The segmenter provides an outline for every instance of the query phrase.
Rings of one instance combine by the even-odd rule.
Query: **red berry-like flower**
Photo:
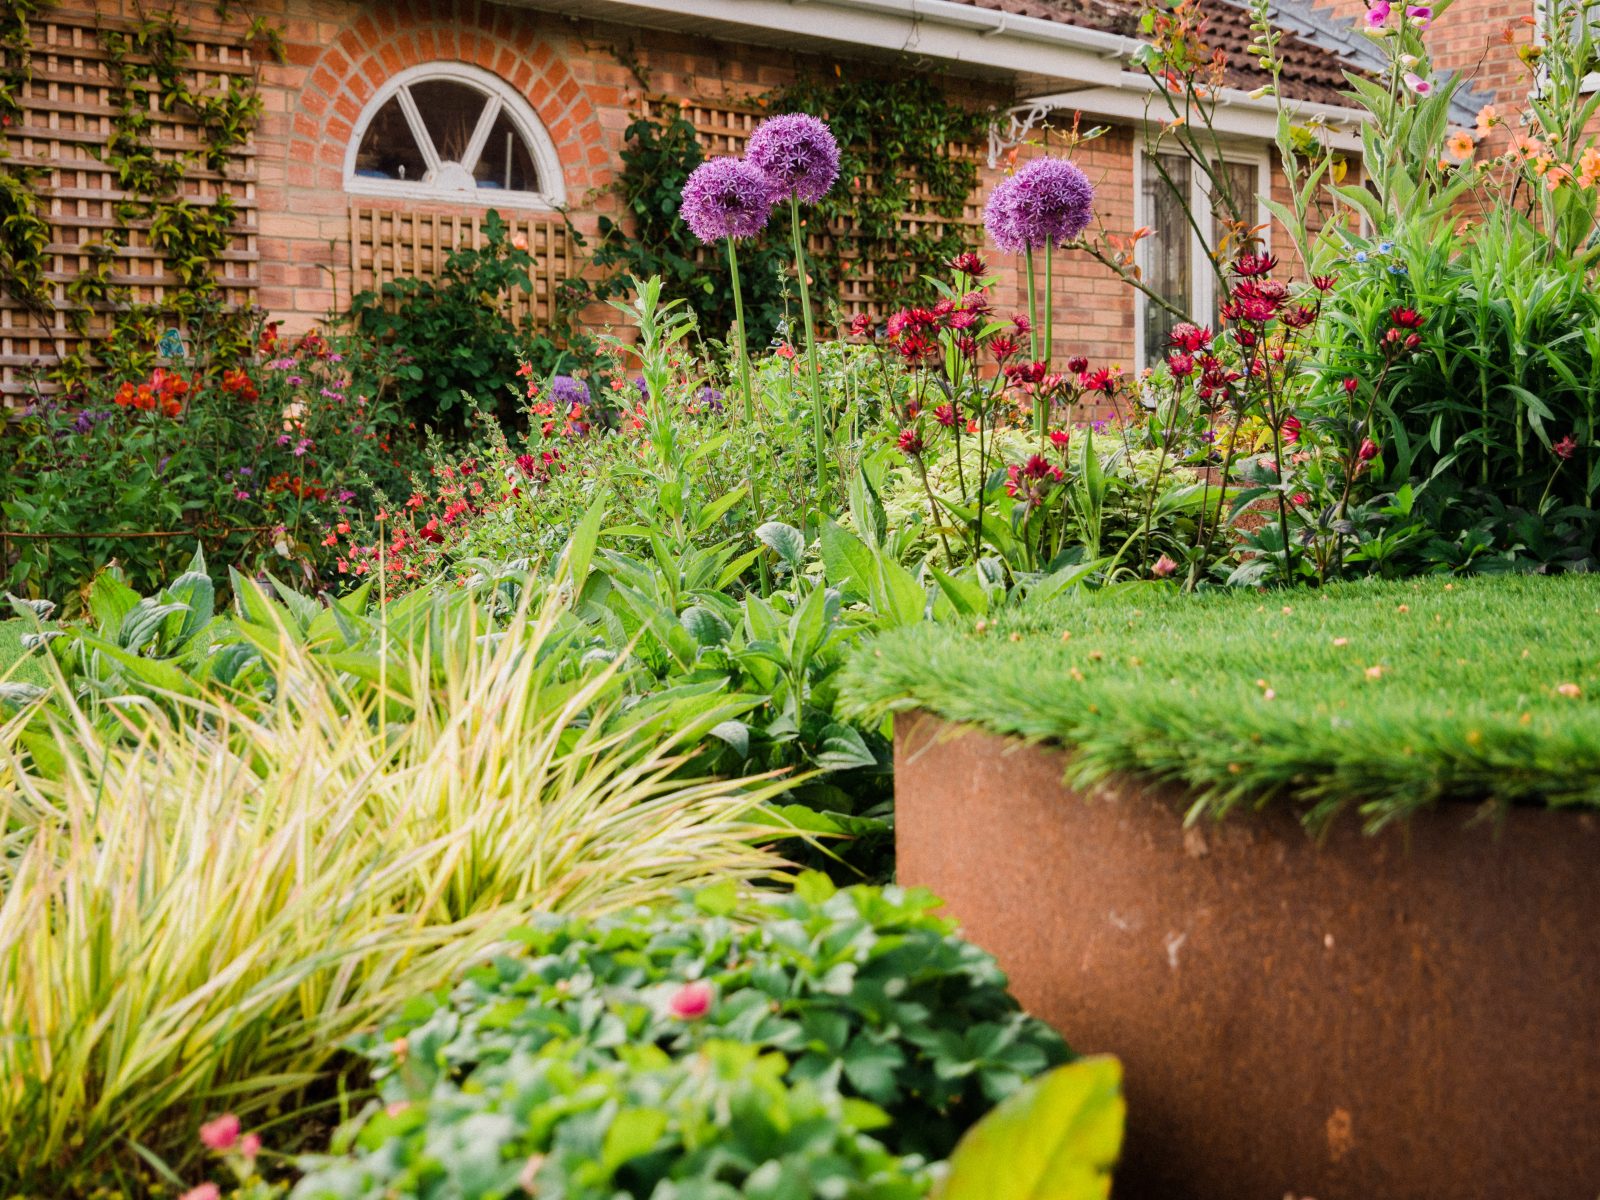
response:
[[[1069,373],[1076,374],[1080,374],[1084,372],[1088,369],[1088,361],[1086,357],[1082,356],[1071,356],[1066,363],[1066,368]]]
[[[1332,291],[1337,282],[1336,277],[1325,275],[1312,276],[1311,282],[1318,291],[1326,294]]]
[[[1377,457],[1379,450],[1377,444],[1370,439],[1363,439],[1357,453],[1357,462],[1366,463]]]
[[[220,1152],[231,1149],[240,1136],[241,1126],[238,1117],[231,1113],[226,1113],[200,1126],[199,1137],[202,1145],[211,1150]]]
[[[852,320],[850,324],[850,334],[855,337],[871,337],[874,331],[874,323],[869,315],[865,313],[859,313]]]
[[[669,1000],[668,1008],[671,1015],[681,1020],[696,1020],[706,1015],[710,1010],[713,998],[713,989],[707,981],[697,980],[685,984],[676,991]]]
[[[1563,461],[1570,460],[1578,447],[1572,435],[1568,434],[1553,444],[1552,449],[1555,455]]]
[[[1050,433],[1049,438],[1052,446],[1061,451],[1065,452],[1070,442],[1070,432],[1065,430],[1055,430]]]
[[[1282,438],[1289,444],[1294,444],[1298,442],[1302,428],[1300,421],[1295,415],[1291,414],[1285,417],[1281,427]]]
[[[1080,378],[1080,384],[1087,391],[1109,394],[1115,390],[1116,378],[1109,369],[1101,368],[1095,371],[1084,373]]]
[[[1011,364],[1004,367],[1004,372],[1010,382],[1015,385],[1041,382],[1045,377],[1047,371],[1046,364],[1042,361],[1035,362]]]
[[[1210,346],[1213,336],[1210,330],[1187,323],[1180,323],[1174,327],[1169,336],[1169,344],[1191,354],[1199,352]]]
[[[998,363],[1004,363],[1018,353],[1020,349],[1020,344],[1016,339],[1009,336],[998,336],[991,339],[988,344],[988,348]]]
[[[900,451],[909,457],[916,458],[922,454],[924,447],[924,443],[919,431],[913,427],[902,430],[897,440],[897,445]]]
[[[1346,377],[1343,381],[1342,386],[1347,395],[1354,395],[1359,389],[1359,381],[1353,377]]]
[[[934,417],[938,424],[946,428],[952,428],[958,425],[960,418],[953,404],[947,403],[937,406],[934,412]]]
[[[1192,355],[1179,351],[1169,354],[1168,361],[1169,370],[1175,379],[1187,378],[1195,371],[1195,361]]]
[[[975,252],[968,251],[955,256],[949,263],[950,268],[956,272],[975,277],[982,276],[986,273],[986,267],[979,255]]]
[[[1391,322],[1397,327],[1414,330],[1421,328],[1426,319],[1414,309],[1409,307],[1396,307],[1389,312]]]

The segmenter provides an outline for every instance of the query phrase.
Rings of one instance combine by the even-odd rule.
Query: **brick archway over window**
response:
[[[342,191],[345,151],[364,106],[392,75],[429,62],[454,61],[470,64],[496,75],[527,100],[556,145],[567,195],[574,198],[598,181],[608,160],[598,115],[558,53],[555,43],[565,38],[535,14],[468,0],[387,0],[372,5],[338,34],[311,64],[292,114],[285,169],[288,185]]]

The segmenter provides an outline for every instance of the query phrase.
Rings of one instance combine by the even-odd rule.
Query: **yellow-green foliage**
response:
[[[213,694],[165,710],[129,700],[128,736],[113,745],[58,683],[54,744],[66,754],[61,770],[35,774],[20,746],[21,718],[0,729],[0,1031],[0,1194],[73,1196],[100,1179],[149,1169],[145,1152],[173,1164],[194,1153],[196,1124],[224,1108],[267,1124],[281,1111],[280,1145],[299,1129],[305,1087],[328,1069],[342,1041],[421,992],[444,985],[537,911],[597,913],[662,898],[681,887],[764,876],[782,865],[768,848],[773,822],[761,805],[778,787],[682,780],[678,747],[730,713],[710,709],[687,724],[608,711],[611,680],[604,674],[558,685],[541,661],[560,619],[553,603],[499,635],[471,628],[392,655],[382,683],[361,683],[285,637],[279,649],[277,699],[245,709]],[[378,717],[377,689],[408,698]]]

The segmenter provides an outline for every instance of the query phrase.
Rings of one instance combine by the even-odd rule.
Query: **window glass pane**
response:
[[[1162,154],[1146,161],[1143,182],[1143,205],[1152,234],[1145,241],[1146,267],[1143,280],[1152,291],[1184,311],[1189,309],[1191,280],[1190,263],[1191,231],[1184,209],[1190,186],[1190,162],[1182,155]],[[1168,336],[1178,319],[1145,296],[1144,361],[1151,366],[1161,361]]]
[[[1258,169],[1253,163],[1226,162],[1220,170],[1213,172],[1212,189],[1212,241],[1207,250],[1214,255],[1220,253],[1230,258],[1240,250],[1232,224],[1236,220],[1244,222],[1247,232],[1258,223]],[[1220,323],[1221,288],[1214,288],[1209,321],[1214,330]],[[1232,207],[1222,195],[1224,187],[1232,201]]]
[[[441,163],[462,162],[487,100],[485,94],[466,84],[453,80],[435,79],[412,84],[409,89]]]
[[[358,178],[365,178],[421,182],[426,170],[424,157],[418,148],[397,98],[391,98],[374,116],[367,129],[357,155],[355,173]]]
[[[541,191],[533,159],[524,139],[516,129],[509,115],[502,109],[490,131],[474,171],[478,187],[531,192]]]

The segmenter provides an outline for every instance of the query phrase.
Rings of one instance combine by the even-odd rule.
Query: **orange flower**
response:
[[[1492,104],[1486,104],[1476,113],[1476,128],[1479,136],[1487,136],[1491,128],[1498,124],[1500,119],[1496,106]]]
[[[1450,155],[1458,161],[1465,162],[1472,158],[1475,147],[1472,136],[1464,130],[1458,130],[1447,139],[1446,146]]]

